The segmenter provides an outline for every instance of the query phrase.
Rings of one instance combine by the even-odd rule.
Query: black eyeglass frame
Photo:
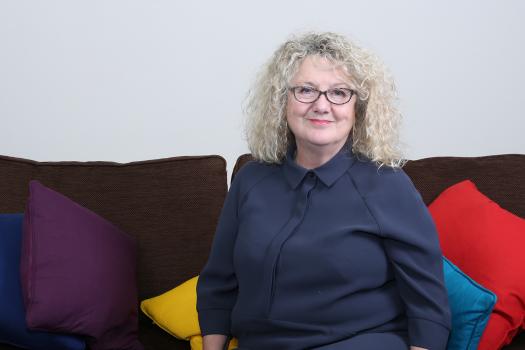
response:
[[[324,95],[327,100],[328,101],[332,104],[337,105],[343,105],[349,102],[355,94],[355,91],[351,89],[347,88],[338,88],[330,89],[323,91],[316,89],[312,87],[307,87],[318,93],[318,95],[313,101],[309,102],[301,101],[296,95],[296,89],[300,88],[304,88],[306,86],[293,86],[288,88],[292,93],[294,97],[298,102],[308,104],[314,103],[319,99],[321,95]],[[333,102],[328,96],[328,91],[332,91],[334,90],[343,90],[348,91],[350,96],[346,102],[340,103]]]

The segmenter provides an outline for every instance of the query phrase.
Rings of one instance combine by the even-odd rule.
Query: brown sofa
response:
[[[28,192],[28,182],[32,179],[40,180],[43,184],[60,192],[111,221],[138,240],[138,291],[140,300],[158,295],[199,273],[207,258],[216,223],[227,191],[226,161],[220,156],[177,157],[121,164],[112,162],[38,162],[12,157],[0,156],[0,213],[10,213],[23,212]],[[525,217],[525,155],[510,154],[481,157],[438,157],[409,161],[404,168],[428,205],[444,188],[469,177],[481,191],[505,208],[521,217]],[[189,349],[189,343],[174,338],[163,331],[141,314],[139,324],[139,337],[147,350],[164,350]],[[525,331],[504,349],[509,350],[525,349]],[[250,155],[243,155],[238,159],[234,172],[250,159]],[[0,344],[0,350],[17,349],[11,346]]]

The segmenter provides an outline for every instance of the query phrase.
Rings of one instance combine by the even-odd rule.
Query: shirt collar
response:
[[[297,188],[304,178],[309,172],[313,172],[328,188],[347,171],[353,163],[355,159],[351,147],[351,139],[341,149],[337,154],[332,157],[329,161],[317,168],[309,170],[297,164],[294,159],[295,149],[296,151],[295,145],[289,148],[284,163],[284,173],[288,182],[293,189]]]

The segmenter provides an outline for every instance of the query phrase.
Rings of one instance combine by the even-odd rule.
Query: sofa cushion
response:
[[[414,184],[422,196],[424,202],[428,205],[443,191],[454,184],[466,179],[471,179],[479,190],[498,204],[503,208],[521,217],[525,217],[525,201],[522,197],[525,193],[525,154],[499,154],[495,155],[472,157],[431,157],[408,161],[403,169],[411,178]],[[520,350],[525,349],[525,330],[513,339],[512,343],[504,347],[505,350]]]
[[[28,182],[32,179],[38,180],[109,220],[138,241],[138,294],[140,300],[155,296],[198,274],[206,262],[219,214],[223,204],[227,189],[226,165],[223,157],[212,155],[208,156],[178,157],[123,163],[94,161],[84,162],[69,161],[59,162],[39,162],[14,157],[0,156],[0,212],[23,212],[28,194]],[[139,313],[139,337],[146,349],[167,350],[188,349],[187,342],[176,339],[154,325],[149,318]],[[0,345],[0,350],[11,349],[11,347]]]
[[[20,284],[20,255],[21,247],[23,214],[0,214],[0,329],[0,343],[6,343],[29,349],[40,350],[54,349],[59,350],[85,350],[85,343],[82,338],[69,335],[43,332],[32,332],[27,329],[25,318],[25,312]]]
[[[472,181],[465,180],[446,189],[429,207],[437,228],[443,253],[455,264],[476,281],[496,294],[498,299],[486,329],[480,341],[479,349],[484,350],[499,349],[502,345],[509,344],[518,331],[525,326],[525,256],[522,251],[525,246],[525,220],[505,210],[478,190]]]
[[[22,247],[20,266],[22,290],[28,328],[35,330],[44,330],[84,335],[89,337],[88,342],[91,350],[127,349],[132,350],[144,349],[137,338],[138,319],[137,314],[136,269],[136,245],[133,239],[110,222],[59,193],[34,180],[29,183],[30,191],[24,219]]]
[[[444,277],[452,316],[452,327],[447,346],[447,350],[476,350],[497,299],[496,295],[473,280],[447,259],[443,258]]]

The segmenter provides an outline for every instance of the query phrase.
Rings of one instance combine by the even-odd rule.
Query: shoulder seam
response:
[[[359,195],[367,210],[372,217],[377,226],[379,235],[382,237],[384,237],[382,228],[373,212],[372,211],[365,197],[361,192],[358,187],[352,175],[348,170],[347,174],[354,187]]]
[[[256,185],[267,177],[271,175],[276,172],[279,168],[276,168],[266,174],[262,176],[253,183],[244,193],[240,193],[240,196],[238,204],[239,206],[243,201],[244,203],[245,198],[248,194]]]

